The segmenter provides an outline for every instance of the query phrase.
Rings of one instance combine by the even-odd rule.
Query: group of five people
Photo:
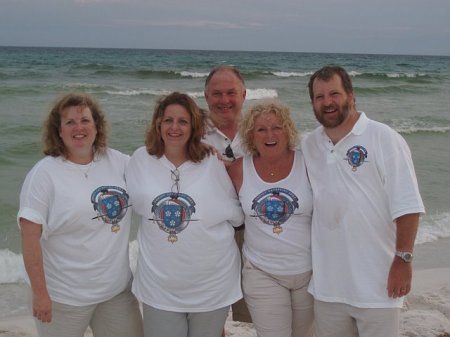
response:
[[[362,112],[357,112],[351,79],[345,70],[337,66],[325,66],[311,76],[308,87],[315,116],[321,125],[299,144],[299,135],[288,107],[275,100],[258,102],[242,113],[246,93],[245,83],[239,71],[232,66],[219,66],[211,71],[205,82],[206,113],[186,94],[174,92],[158,100],[145,137],[145,145],[135,151],[131,158],[107,147],[107,128],[104,113],[92,97],[85,94],[67,94],[56,102],[44,125],[44,158],[36,164],[26,177],[21,193],[18,220],[22,233],[24,262],[30,281],[33,311],[39,336],[82,337],[89,325],[95,336],[196,337],[219,337],[232,304],[234,320],[253,321],[258,337],[399,336],[399,313],[404,297],[411,289],[413,247],[420,214],[424,211],[408,146],[400,135],[385,125],[371,120]],[[128,245],[132,209],[139,217],[139,252],[134,280],[129,266]],[[246,307],[240,300],[244,296]]]

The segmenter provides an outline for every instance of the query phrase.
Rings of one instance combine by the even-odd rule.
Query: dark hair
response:
[[[205,132],[205,119],[204,115],[193,99],[184,93],[174,92],[166,96],[160,98],[155,107],[151,123],[147,129],[145,142],[147,151],[150,155],[154,155],[159,158],[164,154],[165,146],[161,136],[161,124],[165,110],[168,106],[173,104],[180,105],[186,109],[191,118],[191,124],[192,130],[190,138],[187,145],[187,152],[189,160],[195,162],[199,162],[206,156],[210,154],[210,148],[202,142],[202,138]]]
[[[239,70],[233,66],[229,65],[221,65],[212,69],[207,77],[205,81],[205,89],[206,89],[210,81],[216,72],[217,73],[218,71],[227,70],[228,70],[235,74],[236,76],[245,88],[245,82]]]
[[[107,142],[108,126],[106,122],[105,116],[99,105],[93,97],[86,93],[68,93],[57,99],[48,114],[43,125],[43,151],[45,155],[49,155],[54,157],[61,156],[67,157],[68,154],[63,141],[60,136],[61,122],[61,115],[64,110],[70,107],[87,107],[91,112],[97,130],[96,138],[93,144],[94,153],[105,153],[107,146]]]
[[[353,93],[353,88],[351,79],[348,73],[342,67],[333,65],[327,65],[318,70],[310,77],[308,85],[309,93],[312,102],[314,97],[313,86],[315,80],[318,79],[324,81],[329,81],[334,75],[338,75],[341,79],[342,84],[345,92],[349,94]]]

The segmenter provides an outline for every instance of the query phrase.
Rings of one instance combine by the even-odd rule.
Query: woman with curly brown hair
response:
[[[146,337],[220,337],[231,304],[242,298],[240,283],[240,257],[234,238],[234,227],[242,224],[243,214],[236,194],[223,162],[210,153],[210,147],[201,142],[205,127],[205,119],[194,101],[188,95],[176,92],[160,99],[155,109],[152,121],[146,136],[146,145],[137,150],[131,158],[126,175],[128,188],[134,209],[141,218],[138,236],[139,253],[133,291],[143,304],[144,332]]]
[[[82,337],[89,325],[95,337],[118,336],[142,337],[142,320],[138,303],[130,289],[132,276],[129,264],[128,247],[131,214],[128,210],[129,205],[124,176],[125,168],[129,160],[128,156],[107,147],[107,125],[103,112],[92,96],[82,93],[70,93],[59,98],[50,111],[43,128],[44,158],[38,162],[28,174],[22,187],[18,220],[21,229],[23,256],[31,287],[33,314],[40,337]]]

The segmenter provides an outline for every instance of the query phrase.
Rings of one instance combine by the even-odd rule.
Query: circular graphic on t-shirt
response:
[[[117,233],[120,229],[119,222],[122,220],[126,213],[129,206],[128,203],[129,196],[123,188],[115,186],[102,186],[94,190],[91,196],[91,201],[97,214],[96,218],[102,219],[104,223],[111,224],[111,231]]]
[[[178,239],[177,235],[187,227],[190,221],[192,221],[191,216],[195,211],[195,203],[193,199],[186,194],[169,192],[160,195],[153,200],[151,211],[153,215],[153,220],[158,224],[159,228],[169,234],[168,238],[168,242],[175,243]]]
[[[352,166],[352,171],[356,171],[358,167],[362,165],[365,161],[367,157],[368,153],[366,149],[363,146],[359,145],[355,145],[348,150],[346,154],[346,158],[345,158],[350,166]]]
[[[264,191],[252,200],[252,209],[257,217],[265,224],[273,226],[273,233],[279,234],[283,231],[282,224],[287,221],[298,207],[298,199],[295,194],[288,190],[283,188],[273,188]]]

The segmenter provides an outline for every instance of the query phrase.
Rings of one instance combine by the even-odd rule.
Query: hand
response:
[[[209,144],[206,144],[205,142],[205,144],[211,153],[213,155],[217,155],[220,160],[221,158],[220,151],[219,151],[213,146]]]
[[[44,323],[48,323],[51,322],[52,318],[52,303],[50,298],[48,294],[33,294],[33,300],[32,304],[33,310],[33,316],[40,321]]]
[[[404,262],[404,261],[397,257],[395,257],[392,263],[389,273],[387,285],[388,296],[394,298],[405,296],[409,293],[411,289],[412,275],[412,267],[411,263]]]

